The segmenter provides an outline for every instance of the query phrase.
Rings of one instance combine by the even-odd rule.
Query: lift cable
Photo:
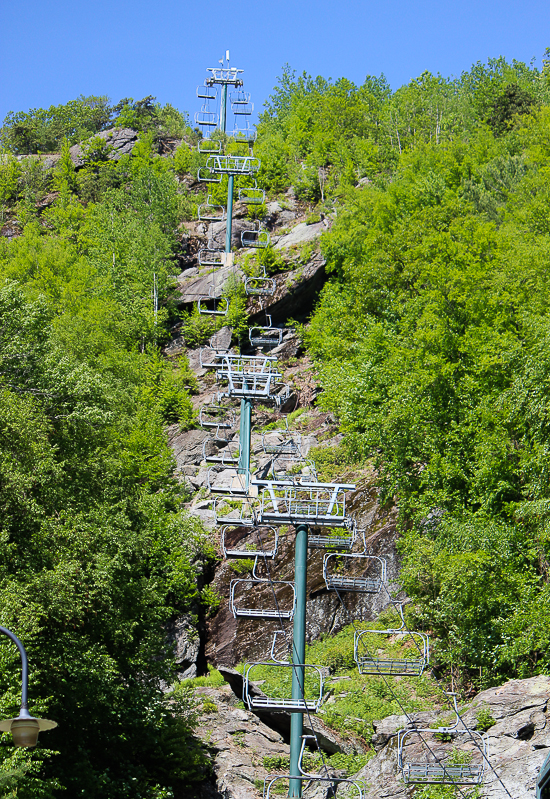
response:
[[[504,789],[509,799],[513,799],[508,789],[494,768],[489,759],[480,746],[475,736],[471,732],[464,722],[460,713],[456,710],[457,716],[463,727],[468,733],[473,743],[479,751],[490,769]],[[432,666],[430,664],[430,673],[435,682],[438,689],[445,697],[445,701],[450,703],[449,696],[440,682]],[[384,589],[386,592],[389,600],[393,606],[397,609],[397,605],[384,583]],[[420,646],[411,634],[411,638],[420,652]],[[410,635],[411,633],[405,622],[404,628]],[[455,711],[454,706],[452,711]]]
[[[410,724],[414,727],[415,723],[401,702],[387,677],[384,673],[380,672],[379,676],[383,679],[385,684],[388,689]],[[359,632],[351,613],[344,603],[339,588],[334,589],[343,608],[353,627],[355,632]],[[436,762],[442,766],[444,773],[446,773],[445,765],[440,760],[422,735],[422,731],[420,728],[418,731],[420,739],[425,747],[434,758]],[[464,799],[468,799],[468,794],[463,793],[461,786],[453,783],[458,790],[460,794]]]

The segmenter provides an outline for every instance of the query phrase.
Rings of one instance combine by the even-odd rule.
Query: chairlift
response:
[[[220,183],[222,179],[221,174],[216,174],[214,173],[206,167],[203,166],[198,168],[197,174],[197,178],[198,182],[216,183]]]
[[[245,143],[250,146],[255,142],[257,137],[257,133],[256,129],[251,127],[247,124],[245,128],[239,128],[236,124],[231,134],[231,135],[237,143]],[[248,120],[245,121],[248,123]]]
[[[340,786],[343,786],[342,796],[345,791],[346,799],[366,799],[366,786],[362,780],[352,779],[334,774],[325,776],[310,773],[304,770],[303,765],[306,743],[309,740],[317,745],[319,744],[315,735],[302,735],[302,742],[298,762],[298,769],[299,775],[267,775],[264,780],[263,799],[274,799],[283,793],[287,794],[287,783],[291,780],[299,781],[300,785],[304,783],[308,786],[318,784],[323,788],[322,795],[328,799],[335,799]]]
[[[226,217],[226,210],[224,206],[215,204],[212,200],[212,196],[208,195],[206,203],[204,203],[198,206],[198,219],[201,221],[214,222],[225,221]]]
[[[261,248],[265,248],[269,246],[270,242],[270,236],[269,232],[263,229],[254,229],[250,230],[243,230],[241,233],[241,247]]]
[[[224,525],[221,530],[221,545],[224,558],[240,558],[253,559],[258,557],[263,558],[273,558],[277,555],[279,535],[276,528],[271,526],[257,526],[253,528],[242,528],[237,525]]]
[[[236,426],[236,416],[233,408],[223,405],[212,403],[200,407],[198,422],[201,427],[208,428],[215,428],[217,432],[222,429],[231,429]],[[202,349],[199,354],[201,358]]]
[[[224,260],[225,250],[213,247],[204,247],[198,250],[198,260],[199,266],[223,266],[225,261]]]
[[[323,576],[328,590],[349,591],[364,593],[379,593],[386,580],[386,560],[379,557],[363,554],[349,554],[325,553],[323,560]],[[338,571],[338,565],[343,569],[358,562],[359,566],[363,567],[362,574],[358,576],[348,575]],[[375,566],[375,575],[370,577],[366,574],[371,566]]]
[[[248,494],[247,481],[244,475],[240,474],[238,470],[234,468],[226,468],[222,466],[223,471],[220,472],[220,466],[216,465],[207,470],[207,484],[208,490],[212,493],[241,497]],[[215,478],[222,478],[216,482]]]
[[[222,142],[218,139],[204,138],[199,141],[197,146],[198,152],[204,154],[218,154],[222,152]]]
[[[232,105],[247,105],[250,101],[251,96],[250,93],[243,90],[238,90],[230,93],[230,101]]]
[[[238,188],[238,200],[249,205],[260,205],[264,203],[265,199],[265,190],[255,187]]]
[[[235,525],[241,527],[254,527],[258,525],[258,507],[255,498],[248,496],[237,500],[233,500],[231,506],[227,505],[226,498],[216,498],[214,504],[214,508],[216,515],[216,523],[219,525]]]
[[[289,459],[298,460],[302,457],[300,445],[292,438],[290,438],[279,443],[268,442],[265,437],[273,434],[269,432],[262,434],[261,445],[264,453],[279,456],[284,456]]]
[[[354,633],[354,657],[360,674],[375,675],[406,676],[421,676],[424,670],[429,664],[429,636],[424,633],[406,630],[402,605],[398,605],[398,609],[401,619],[401,627],[378,630],[374,629],[365,629]],[[405,640],[408,638],[411,644],[415,646],[418,656],[407,658],[380,658],[371,656],[366,647],[365,639],[371,635],[380,636],[398,636]]]
[[[219,122],[219,118],[217,113],[205,110],[200,111],[195,113],[195,124],[199,126],[213,127],[217,127]]]
[[[265,276],[253,277],[246,277],[244,285],[246,294],[249,296],[271,296],[275,294],[276,288],[276,283],[275,279],[269,277]]]
[[[235,116],[249,116],[253,113],[254,109],[254,105],[252,102],[246,103],[237,103],[231,102],[231,110]]]
[[[258,558],[256,556],[251,577],[231,580],[230,589],[229,608],[234,618],[255,618],[292,620],[296,607],[296,594],[294,583],[289,581],[272,580],[268,578],[261,578],[256,575],[256,569]],[[271,589],[268,594],[271,600],[271,605],[266,607],[250,607],[242,604],[242,593],[241,589],[252,590],[253,596],[261,601],[258,590],[261,586]],[[291,602],[286,602],[283,606],[279,606],[279,600],[275,594],[275,590],[284,586],[291,591]]]
[[[255,478],[253,482],[262,488],[260,516],[262,523],[277,524],[308,524],[314,526],[320,526],[352,528],[354,522],[346,513],[346,491],[355,490],[355,485],[341,484],[316,483],[304,481],[304,485],[297,485],[290,480],[283,480],[279,482],[267,480],[259,480]]]
[[[217,90],[215,85],[209,85],[206,83],[197,87],[196,94],[198,98],[208,100],[217,100]]]
[[[487,738],[478,731],[467,728],[460,718],[457,705],[456,694],[452,693],[456,720],[452,725],[433,728],[417,728],[398,730],[398,766],[401,770],[404,784],[442,784],[471,786],[481,784],[488,759],[488,749]],[[473,762],[474,755],[467,753],[472,759],[466,763],[456,762],[456,746],[448,749],[448,737],[452,742],[461,736],[466,736],[473,746],[469,747],[478,749],[478,758],[481,762]],[[407,739],[416,736],[424,743],[429,739],[424,761],[405,761],[403,755]]]
[[[276,659],[274,651],[278,632],[283,632],[278,630],[274,637],[271,652],[271,661],[245,663],[244,669],[243,694],[243,701],[252,712],[265,711],[270,712],[275,711],[309,713],[314,713],[318,711],[323,699],[323,674],[320,666],[308,664],[296,664]],[[251,685],[254,669],[269,666],[274,669],[291,670],[296,674],[314,673],[318,682],[318,695],[312,698],[305,697],[306,685],[300,698],[266,696],[263,692],[261,696],[253,695]],[[287,679],[286,684],[291,681]]]
[[[203,460],[209,463],[216,463],[225,466],[230,466],[239,463],[238,450],[238,446],[237,442],[232,442],[225,438],[216,438],[214,436],[204,439],[202,450]],[[216,449],[217,454],[207,454],[207,450],[208,444],[212,444],[216,445],[217,442],[223,445],[223,449]]]
[[[249,338],[250,344],[254,347],[277,347],[282,343],[283,335],[283,330],[280,328],[271,326],[271,316],[266,315],[268,320],[269,320],[268,325],[249,328]]]
[[[227,315],[229,308],[229,302],[228,298],[224,297],[217,298],[212,296],[212,290],[208,296],[202,297],[198,300],[197,306],[199,314],[208,315],[214,315],[223,316]]]
[[[289,459],[282,456],[280,457],[274,457],[269,468],[269,479],[275,482],[286,481],[290,481],[299,484],[309,481],[314,483],[318,482],[317,474],[314,463],[310,459],[302,458],[299,460]],[[311,530],[308,539],[312,536]]]

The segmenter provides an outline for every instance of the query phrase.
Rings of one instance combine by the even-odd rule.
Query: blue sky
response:
[[[138,99],[150,94],[192,114],[198,109],[195,87],[205,78],[205,68],[215,64],[229,48],[233,65],[244,69],[245,88],[251,91],[257,108],[261,108],[286,62],[297,71],[334,78],[344,77],[361,84],[366,74],[385,74],[394,89],[427,70],[447,76],[458,75],[477,61],[501,55],[541,65],[541,57],[550,43],[550,3],[546,0],[523,2],[484,0],[462,0],[461,4],[444,0],[384,0],[361,2],[354,0],[282,0],[266,3],[245,0],[195,0],[191,2],[159,3],[130,0],[82,2],[21,0],[3,4],[0,33],[0,122],[8,112],[63,103],[80,95],[107,94],[114,102],[128,96]]]

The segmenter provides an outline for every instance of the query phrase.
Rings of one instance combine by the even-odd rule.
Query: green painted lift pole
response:
[[[234,176],[232,173],[228,178],[227,212],[226,234],[225,247],[225,252],[230,254],[231,250],[232,219],[233,205],[234,181]]]
[[[292,671],[292,699],[305,699],[304,677],[306,616],[307,569],[308,525],[302,524],[296,527],[295,560],[295,577],[296,607],[293,625],[292,661],[295,665]],[[290,766],[289,797],[302,797],[302,781],[291,777],[299,775],[298,765],[303,733],[303,713],[292,712],[291,717]]]
[[[250,399],[242,397],[241,402],[240,429],[239,434],[239,456],[238,473],[245,476],[245,486],[248,491],[249,477],[251,441],[251,425],[252,403]]]
[[[224,134],[226,131],[227,107],[227,83],[224,83],[222,86],[221,104],[220,113],[220,127]]]

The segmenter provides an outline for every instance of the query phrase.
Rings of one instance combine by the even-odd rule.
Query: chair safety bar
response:
[[[198,261],[200,266],[220,266],[224,264],[224,259],[225,251],[222,249],[206,247],[208,248],[201,248],[198,253]]]
[[[386,560],[379,557],[363,554],[348,554],[326,553],[323,559],[323,576],[328,590],[351,591],[365,593],[379,593],[386,580]],[[357,576],[347,575],[333,569],[336,564],[344,567],[357,563],[363,567],[363,572],[373,565],[377,567],[378,573],[374,576],[361,575]]]
[[[222,178],[221,174],[216,174],[206,167],[203,166],[198,168],[197,175],[197,180],[200,182],[221,183]]]
[[[291,620],[294,616],[296,605],[296,594],[294,584],[288,581],[273,581],[269,579],[253,578],[240,578],[232,580],[230,584],[230,595],[229,604],[230,610],[234,618],[248,618],[281,619]],[[273,587],[273,591],[278,587],[285,586],[290,588],[292,593],[291,606],[280,607],[277,598],[272,595],[272,603],[270,607],[260,608],[253,608],[244,606],[239,604],[238,595],[239,594],[238,587],[259,586]]]
[[[245,664],[243,688],[243,701],[251,711],[272,711],[314,713],[318,711],[321,705],[323,697],[323,677],[321,667],[309,664],[298,664],[264,661]],[[296,699],[267,696],[252,696],[250,671],[259,666],[268,666],[279,669],[300,669],[313,670],[318,674],[319,682],[319,696],[313,699],[309,699],[302,697]]]
[[[224,466],[230,466],[238,463],[239,459],[238,454],[238,442],[231,442],[226,439],[213,437],[210,437],[204,440],[202,450],[203,460],[209,463],[216,463],[221,464]],[[218,442],[223,445],[227,452],[222,449],[216,450],[217,454],[207,454],[206,450],[208,444],[214,444]]]
[[[256,295],[267,296],[272,296],[276,290],[276,279],[263,276],[258,277],[247,277],[245,280],[245,291],[248,296]]]
[[[456,715],[456,719],[453,725],[434,728],[411,728],[398,731],[398,766],[402,772],[404,782],[408,784],[429,784],[476,785],[482,782],[488,757],[488,745],[487,738],[478,731],[467,728],[461,720],[457,708],[456,696],[453,692],[454,711]],[[475,744],[481,758],[481,763],[470,762],[466,763],[454,762],[445,762],[435,756],[436,762],[404,762],[403,756],[406,739],[414,735],[419,736],[421,740],[433,735],[439,749],[442,735],[448,735],[452,738],[465,735]],[[448,760],[457,754],[454,746],[445,759]]]
[[[213,315],[226,316],[229,309],[229,300],[226,298],[215,298],[210,296],[208,297],[201,297],[198,301],[198,313],[206,315]],[[217,302],[222,303],[218,306]]]
[[[399,604],[398,608],[402,623],[399,628],[391,628],[379,630],[375,629],[365,629],[354,633],[354,657],[360,674],[366,674],[375,675],[380,674],[396,676],[421,676],[424,670],[429,664],[429,636],[424,633],[406,630],[402,606]],[[374,658],[367,652],[363,639],[372,634],[379,635],[408,637],[415,646],[418,656],[414,658]]]

